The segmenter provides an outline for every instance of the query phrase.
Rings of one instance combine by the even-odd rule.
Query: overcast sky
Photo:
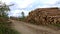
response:
[[[21,14],[22,10],[25,14],[27,16],[30,11],[37,8],[41,8],[52,7],[60,7],[60,1],[58,0],[2,0],[0,1],[4,2],[9,5],[10,4],[15,4],[15,5],[10,7],[11,10],[9,14],[11,16],[21,16]]]

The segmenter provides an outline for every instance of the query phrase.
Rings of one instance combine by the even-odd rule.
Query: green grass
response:
[[[9,28],[1,27],[0,30],[0,34],[18,34],[20,33],[15,30]]]
[[[59,27],[60,27],[60,24],[54,24],[54,26]]]
[[[0,23],[0,34],[20,34],[20,33],[13,29],[10,29],[12,28],[8,26],[8,23]]]
[[[24,18],[19,18],[19,21],[24,21],[26,19]]]

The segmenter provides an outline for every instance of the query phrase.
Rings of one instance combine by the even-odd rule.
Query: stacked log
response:
[[[31,11],[27,17],[25,21],[28,22],[39,25],[41,24],[45,25],[54,24],[60,24],[60,10],[59,9],[55,7],[56,8],[39,8]]]

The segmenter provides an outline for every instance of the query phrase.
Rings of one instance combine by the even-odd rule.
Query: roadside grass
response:
[[[0,30],[0,34],[21,34],[15,30],[9,28],[1,27]]]
[[[24,21],[26,19],[24,18],[19,18],[19,21]]]
[[[60,27],[60,24],[53,24],[54,26],[59,27]]]
[[[11,28],[11,26],[10,27],[8,23],[6,23],[0,22],[0,34],[21,34],[19,32]],[[10,24],[10,25],[11,25],[11,24]]]

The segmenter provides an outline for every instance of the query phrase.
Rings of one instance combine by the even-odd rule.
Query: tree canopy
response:
[[[6,15],[7,11],[11,11],[10,10],[9,6],[4,3],[0,2],[0,16],[2,16]]]
[[[11,10],[10,9],[9,7],[14,5],[15,4],[8,5],[4,3],[0,2],[0,16],[8,15],[7,14],[7,12]]]

